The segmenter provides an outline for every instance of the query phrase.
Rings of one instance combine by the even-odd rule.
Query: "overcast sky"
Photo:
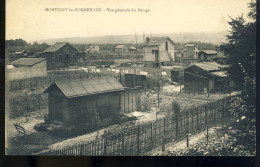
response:
[[[28,41],[53,38],[74,37],[82,37],[106,35],[116,35],[131,34],[154,33],[204,32],[216,32],[228,30],[229,26],[227,22],[230,16],[234,18],[240,16],[243,12],[245,16],[249,10],[246,6],[250,0],[54,0],[6,0],[6,39],[12,39],[21,38]],[[101,8],[101,12],[47,12],[44,8]],[[119,8],[130,9],[150,9],[149,13],[141,12],[117,12],[107,12],[107,8],[115,9]]]

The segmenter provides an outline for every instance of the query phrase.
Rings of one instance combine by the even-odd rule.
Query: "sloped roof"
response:
[[[186,69],[192,66],[196,66],[206,71],[210,71],[221,70],[219,69],[223,68],[223,66],[215,62],[201,62],[203,63],[198,63],[192,64],[188,66],[185,68],[183,69]]]
[[[203,52],[207,54],[216,54],[218,53],[214,50],[202,50],[199,52]]]
[[[67,44],[70,44],[66,42],[58,42],[56,43],[55,44],[50,46],[46,49],[42,52],[56,52],[57,51]],[[74,48],[77,50],[75,47]]]
[[[227,71],[220,71],[216,72],[211,72],[210,74],[220,77],[227,77]]]
[[[45,58],[21,58],[19,59],[14,61],[10,63],[11,65],[22,66],[32,66],[45,60]]]
[[[55,82],[47,88],[44,92],[45,93],[49,92],[50,88],[56,85],[62,92],[65,96],[69,98],[83,96],[89,95],[96,94],[111,92],[123,90],[125,89],[115,78],[102,76],[104,77],[93,77],[81,79],[63,81],[59,81]]]
[[[186,44],[185,47],[194,47],[196,45],[194,44]]]
[[[171,40],[172,39],[167,36],[162,36],[164,37],[151,37],[150,40],[149,44],[146,44],[146,46],[155,46],[156,44],[156,46],[161,44],[162,43],[166,40],[168,39],[174,46],[176,44]]]
[[[114,48],[123,48],[127,46],[125,45],[119,45]]]

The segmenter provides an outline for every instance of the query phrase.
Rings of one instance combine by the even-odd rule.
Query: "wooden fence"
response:
[[[61,81],[71,79],[76,79],[88,77],[88,74],[75,74],[71,75],[66,75],[42,77],[31,78],[19,80],[16,80],[10,81],[10,91],[13,92],[26,89],[35,89],[35,90],[47,87],[52,83],[56,81]]]
[[[206,127],[218,122],[222,121],[230,115],[228,111],[232,99],[229,97],[227,98],[212,102],[202,106],[184,111],[179,114],[166,117],[153,122],[140,125],[133,127],[123,131],[119,131],[109,136],[102,136],[94,140],[86,142],[79,143],[75,145],[57,150],[49,151],[40,154],[42,155],[107,155],[144,155],[145,153],[153,148],[160,146],[173,140],[177,140],[182,138],[189,134],[204,130]]]
[[[33,94],[33,95],[17,97],[12,98],[10,101],[10,117],[13,118],[29,114],[31,112],[43,109],[46,109],[48,106],[48,94],[42,94],[36,95],[38,94]]]

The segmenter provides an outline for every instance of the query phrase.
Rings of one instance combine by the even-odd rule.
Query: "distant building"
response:
[[[73,46],[70,44],[66,42],[59,42],[52,45],[50,46],[42,52],[39,53],[39,56],[42,57],[46,58],[47,62],[47,70],[55,69],[61,67],[67,67],[71,65],[76,65],[80,62],[82,61],[82,56],[80,52]]]
[[[131,46],[130,48],[129,46],[129,51],[131,52],[135,52],[139,50],[135,47]]]
[[[204,62],[200,63],[192,64],[182,70],[184,70],[184,87],[186,90],[197,91],[202,91],[206,92],[208,91],[212,92],[217,91],[223,91],[228,88],[233,87],[233,82],[228,80],[227,75],[227,71],[223,68],[226,67],[214,62]]]
[[[20,52],[15,52],[14,55],[19,56],[23,56],[25,54],[25,50],[24,50]]]
[[[89,78],[75,80],[61,81],[55,82],[48,87],[43,93],[48,93],[49,97],[49,111],[48,116],[50,121],[58,121],[63,123],[66,125],[74,125],[83,123],[93,127],[107,125],[116,121],[120,114],[129,113],[135,111],[135,90],[123,87],[115,78],[109,77],[95,77]]]
[[[125,45],[119,45],[115,47],[115,52],[118,53],[124,53],[129,52],[129,50],[127,46]]]
[[[152,64],[156,66],[166,64],[172,64],[174,60],[174,49],[175,43],[168,37],[151,37],[153,38],[147,37],[146,40],[146,42],[144,46],[144,54],[143,61],[147,64]]]
[[[46,62],[45,58],[21,58],[19,59],[14,61],[10,63],[7,67],[6,74],[6,78],[10,80],[24,79],[29,78],[36,77],[40,77],[47,76],[47,73]]]
[[[185,46],[185,53],[182,54],[184,54],[183,57],[187,57],[193,59],[198,59],[198,54],[199,50],[197,45],[193,44],[188,44],[186,45]]]
[[[213,61],[213,59],[217,57],[217,51],[213,50],[203,50],[199,51],[198,55],[198,59],[203,61],[204,60],[209,61]]]
[[[90,47],[84,51],[86,52],[84,53],[99,53],[100,48],[99,47],[98,45],[90,45]]]

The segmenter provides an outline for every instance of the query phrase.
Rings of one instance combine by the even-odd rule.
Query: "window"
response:
[[[166,51],[168,51],[168,42],[166,42],[165,45],[166,47]]]

